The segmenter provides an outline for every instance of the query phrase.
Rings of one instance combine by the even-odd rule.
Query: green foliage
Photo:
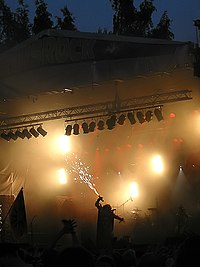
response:
[[[111,34],[113,33],[109,31],[105,28],[103,29],[99,27],[97,31],[98,34]]]
[[[18,6],[16,10],[12,11],[9,6],[5,2],[5,0],[0,0],[0,51],[16,45],[16,44],[29,38],[32,34],[36,34],[44,30],[55,28],[55,29],[77,31],[75,24],[75,20],[72,14],[66,6],[60,9],[63,17],[55,17],[56,21],[56,25],[54,27],[54,22],[52,14],[48,11],[48,7],[44,0],[35,0],[35,14],[32,25],[30,22],[28,6],[25,4],[25,0],[17,0]],[[152,21],[152,16],[156,9],[153,4],[153,0],[143,0],[137,9],[134,5],[134,0],[110,0],[114,12],[113,19],[113,34],[123,35],[145,37],[168,39],[173,39],[174,35],[170,29],[171,23],[166,10],[163,14],[157,26],[155,28]],[[111,34],[105,29],[99,28],[97,32],[104,34]]]
[[[52,14],[48,12],[48,8],[46,2],[45,4],[44,0],[36,0],[35,2],[36,8],[34,20],[32,30],[33,33],[36,34],[43,30],[51,29],[53,27]]]
[[[0,0],[0,50],[2,51],[19,43],[20,42],[25,40],[30,37],[31,31],[31,25],[29,21],[29,13],[28,6],[24,4],[24,0],[18,0],[18,5],[19,5],[15,12],[12,12],[10,8],[6,5],[4,0]]]
[[[138,24],[139,32],[140,36],[147,37],[149,36],[151,31],[153,27],[152,16],[153,12],[157,10],[153,4],[153,0],[144,0],[140,5],[140,10],[138,13]]]
[[[55,28],[57,29],[66,30],[76,31],[77,29],[74,22],[75,22],[75,20],[71,13],[68,9],[67,6],[63,6],[65,7],[60,9],[60,10],[63,16],[63,18],[57,17],[56,16],[57,22],[57,24]]]
[[[115,34],[130,35],[130,33],[134,32],[137,26],[136,27],[137,17],[137,13],[136,9],[133,4],[133,1],[131,0],[123,0],[125,1],[119,0],[113,0],[112,3],[112,7],[115,13],[114,12],[113,21],[113,33]]]
[[[167,39],[173,39],[174,37],[173,33],[170,30],[170,19],[165,11],[162,16],[158,25],[154,28],[153,22],[152,20],[152,16],[156,9],[153,3],[153,0],[145,0],[139,5],[139,9],[138,11],[134,5],[134,0],[110,0],[114,12],[113,19],[113,34],[124,35],[142,37],[162,38]]]
[[[0,0],[0,37],[1,49],[5,47],[9,47],[13,45],[14,44],[15,36],[15,20],[14,15],[9,7],[6,5],[4,0]]]
[[[152,38],[165,39],[173,39],[174,37],[174,35],[170,30],[171,21],[168,16],[167,11],[164,11],[163,15],[161,17],[160,21],[155,29],[152,30],[151,36]]]
[[[33,24],[30,22],[28,5],[25,4],[25,0],[17,0],[18,6],[15,11],[12,11],[9,6],[5,2],[5,0],[0,0],[0,51],[2,51],[17,44],[29,38],[32,34],[36,34],[41,31],[54,28],[64,30],[69,30],[76,31],[77,29],[74,22],[74,18],[66,6],[61,9],[62,14],[62,18],[58,17],[54,17],[57,19],[57,23],[54,27],[54,22],[52,16],[52,14],[48,11],[48,7],[44,0],[35,0],[35,14]]]
[[[16,38],[15,38],[17,43],[25,40],[29,38],[31,34],[31,26],[32,26],[29,21],[29,12],[28,7],[25,3],[24,5],[24,0],[18,0],[19,7],[16,9],[16,13],[14,13],[15,21],[16,24],[15,29]]]

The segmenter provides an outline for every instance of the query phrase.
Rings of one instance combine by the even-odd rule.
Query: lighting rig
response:
[[[115,128],[117,125],[124,125],[124,124],[127,118],[129,122],[132,126],[138,122],[142,124],[146,122],[150,122],[153,118],[154,114],[158,122],[159,121],[165,120],[164,119],[162,112],[162,106],[157,106],[155,107],[142,108],[138,110],[130,110],[122,112],[115,112],[109,116],[107,115],[104,116],[100,115],[101,116],[86,117],[80,118],[75,121],[70,119],[66,120],[67,124],[65,130],[65,135],[70,136],[71,134],[75,135],[79,135],[81,130],[84,134],[87,134],[92,132],[96,129],[101,131],[105,129],[111,130]]]
[[[14,140],[15,142],[18,138],[23,139],[29,139],[33,137],[38,138],[36,137],[43,136],[43,137],[47,135],[47,132],[43,129],[42,124],[36,124],[32,125],[25,125],[24,127],[20,127],[6,128],[1,130],[0,137],[7,141]]]
[[[132,126],[138,121],[139,123],[150,122],[155,114],[158,121],[163,120],[162,110],[162,106],[167,103],[190,100],[192,99],[191,90],[178,90],[168,92],[145,96],[120,100],[120,99],[104,102],[94,104],[70,107],[31,114],[13,117],[0,118],[0,136],[6,140],[21,138],[31,138],[33,135],[36,139],[40,135],[44,136],[48,133],[42,128],[42,123],[45,121],[49,121],[61,119],[64,119],[66,123],[65,132],[66,135],[70,135],[73,130],[73,134],[78,134],[81,128],[85,134],[86,133],[94,132],[95,129],[102,130],[106,128],[112,130],[116,124],[123,125],[127,118]],[[78,122],[82,121],[81,127]]]

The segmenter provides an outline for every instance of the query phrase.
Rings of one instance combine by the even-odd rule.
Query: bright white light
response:
[[[157,155],[153,157],[152,160],[152,167],[154,172],[159,173],[159,174],[163,172],[164,168],[162,159],[160,155]]]
[[[67,182],[66,172],[64,168],[62,168],[58,170],[59,179],[59,183],[62,184],[66,184]]]
[[[69,136],[64,135],[60,135],[62,136],[59,136],[58,141],[59,148],[62,154],[65,154],[70,151],[70,141]]]
[[[139,192],[138,185],[136,182],[132,182],[130,186],[130,195],[131,199],[134,198],[138,197],[139,196]]]

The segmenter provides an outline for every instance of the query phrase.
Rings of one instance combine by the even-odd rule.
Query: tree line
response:
[[[44,30],[51,29],[64,30],[79,31],[75,24],[75,18],[66,5],[60,9],[61,13],[61,17],[57,16],[53,17],[53,15],[49,12],[47,3],[43,0],[35,0],[35,11],[33,20],[31,23],[29,12],[30,12],[29,7],[24,0],[17,0],[17,7],[14,11],[6,4],[5,0],[0,0],[0,51],[4,50],[15,45]],[[152,19],[152,15],[156,10],[152,0],[143,0],[138,9],[134,6],[134,0],[108,0],[112,6],[113,14],[113,27],[112,32],[108,32],[107,29],[97,29],[98,34],[99,33],[131,36],[164,39],[172,40],[175,36],[171,31],[171,21],[166,10],[163,13],[158,24],[154,27]]]

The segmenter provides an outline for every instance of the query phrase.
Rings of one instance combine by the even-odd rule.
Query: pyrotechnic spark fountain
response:
[[[100,195],[97,191],[95,187],[95,185],[92,180],[93,180],[93,174],[92,176],[89,172],[89,167],[85,165],[86,164],[82,162],[81,159],[77,158],[79,157],[73,153],[68,153],[66,156],[66,161],[69,169],[67,170],[71,173],[73,173],[77,175],[76,179],[77,177],[81,183],[82,182],[88,185],[90,189],[92,189],[95,193],[95,194],[99,196]]]

